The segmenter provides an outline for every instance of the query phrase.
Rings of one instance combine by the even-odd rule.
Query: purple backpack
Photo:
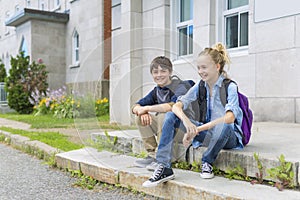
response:
[[[251,135],[251,130],[253,119],[253,114],[249,107],[248,99],[245,95],[241,94],[238,90],[239,105],[243,113],[243,116],[241,128],[243,133],[242,136],[243,140],[242,141],[244,145],[248,145]],[[204,81],[201,80],[199,86],[199,99],[198,97],[200,112],[200,118],[198,121],[205,123],[206,121],[206,111],[207,107],[206,96],[206,89],[204,85]],[[221,102],[225,108],[226,102],[227,104],[228,88],[229,84],[232,82],[236,84],[233,80],[228,79],[224,79],[222,85],[220,89],[220,94]]]

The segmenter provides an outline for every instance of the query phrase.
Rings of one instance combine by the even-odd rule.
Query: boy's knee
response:
[[[135,116],[135,122],[137,126],[142,126],[141,119],[141,117],[139,116]]]
[[[172,112],[170,111],[171,112],[167,112],[165,115],[165,120],[172,120],[176,119],[177,116]]]

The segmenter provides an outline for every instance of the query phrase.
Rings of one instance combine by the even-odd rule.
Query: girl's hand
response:
[[[186,133],[189,134],[190,137],[195,137],[197,133],[198,133],[197,128],[189,119],[185,119],[187,120],[183,120],[183,125],[184,125],[186,129]]]
[[[187,133],[185,135],[184,133],[183,141],[182,141],[185,148],[188,148],[192,141],[193,137],[191,137],[191,135]]]
[[[150,114],[147,113],[145,114],[140,115],[141,120],[141,124],[144,126],[151,125],[152,123],[152,118]]]

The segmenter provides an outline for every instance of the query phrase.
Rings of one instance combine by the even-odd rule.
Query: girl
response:
[[[166,114],[161,137],[156,156],[158,165],[151,178],[142,184],[145,187],[151,187],[174,178],[174,174],[171,168],[172,146],[176,128],[181,127],[186,130],[183,139],[183,143],[187,148],[193,140],[193,147],[196,148],[204,144],[208,146],[202,157],[202,171],[199,175],[205,179],[214,177],[212,169],[212,165],[221,149],[243,148],[241,133],[242,113],[238,102],[237,85],[230,83],[228,87],[228,92],[227,103],[224,108],[220,98],[220,88],[226,76],[224,69],[225,64],[231,63],[225,48],[222,44],[218,43],[213,48],[205,48],[199,55],[197,61],[198,72],[204,83],[206,90],[207,110],[205,123],[199,122],[188,118],[183,112],[188,106],[192,102],[199,98],[199,86],[200,82],[193,87],[184,95],[178,98],[177,103],[172,106],[172,112]]]

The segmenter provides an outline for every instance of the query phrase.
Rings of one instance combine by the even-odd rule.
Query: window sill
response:
[[[189,54],[191,55],[180,56],[175,60],[173,62],[174,65],[180,64],[193,62],[193,54]]]
[[[243,47],[239,48],[228,49],[228,52],[231,57],[236,57],[245,56],[249,54],[248,47],[247,45],[247,47]]]
[[[79,1],[77,0],[69,0],[70,3],[72,3],[76,1]]]
[[[80,63],[76,63],[76,64],[69,65],[70,70],[71,69],[75,68],[79,68],[80,67]]]
[[[61,9],[61,5],[59,5],[55,7],[52,11],[53,12],[55,12]]]

